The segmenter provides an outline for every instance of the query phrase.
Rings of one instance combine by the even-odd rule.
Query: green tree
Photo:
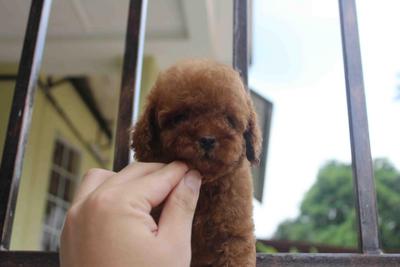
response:
[[[300,240],[318,243],[322,243],[346,247],[357,247],[357,235],[355,210],[353,194],[353,189],[352,170],[350,165],[332,161],[322,167],[319,172],[315,183],[306,194],[301,204],[299,216],[292,220],[287,220],[280,224],[275,234],[276,239]],[[400,248],[400,174],[388,160],[384,159],[378,159],[374,161],[375,183],[377,192],[379,219],[379,228],[381,235],[382,245],[384,249],[389,249]]]

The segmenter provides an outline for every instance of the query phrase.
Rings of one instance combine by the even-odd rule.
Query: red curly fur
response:
[[[258,163],[261,141],[259,128],[251,99],[242,82],[238,73],[228,66],[211,61],[198,59],[180,62],[160,74],[148,97],[147,105],[143,114],[135,126],[132,136],[132,146],[137,160],[147,162],[170,162],[174,160],[184,161],[192,168],[199,170],[203,177],[203,183],[193,222],[192,241],[192,259],[191,266],[214,266],[255,267],[255,241],[253,233],[252,208],[252,182],[250,168],[250,163]],[[202,147],[199,141],[203,137],[214,138],[215,142],[213,148],[207,150]]]

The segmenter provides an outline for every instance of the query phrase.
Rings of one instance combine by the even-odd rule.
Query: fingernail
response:
[[[187,173],[186,174],[184,178],[184,184],[188,187],[194,192],[196,193],[199,191],[201,184],[201,176],[199,172],[197,171],[192,170]]]

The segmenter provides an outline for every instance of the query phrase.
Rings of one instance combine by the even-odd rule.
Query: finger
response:
[[[161,215],[158,232],[160,237],[172,242],[176,242],[176,246],[190,246],[191,232],[193,219],[199,195],[201,183],[201,177],[198,171],[190,170],[171,193],[168,197]]]
[[[133,180],[123,184],[126,195],[130,196],[132,201],[141,203],[145,205],[144,207],[146,211],[150,212],[151,208],[155,207],[161,203],[168,195],[184,176],[188,169],[187,165],[181,162],[176,161],[169,164],[160,169],[145,176],[139,179]]]
[[[108,170],[100,169],[91,169],[86,173],[82,179],[81,183],[78,188],[74,198],[73,203],[76,203],[82,200],[87,198],[87,196],[95,190],[101,185],[109,178],[114,175],[116,173]]]
[[[130,164],[123,169],[115,175],[115,179],[110,180],[109,183],[118,184],[135,179],[140,178],[158,170],[159,170],[165,166],[166,166],[166,164],[160,163],[152,163],[136,162],[131,164]]]

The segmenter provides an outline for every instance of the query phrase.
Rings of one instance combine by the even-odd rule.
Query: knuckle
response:
[[[74,205],[72,205],[67,212],[65,217],[65,221],[64,225],[68,226],[74,223],[77,219],[79,212],[78,208]]]
[[[77,209],[79,208],[74,205],[72,205],[68,210],[66,215],[65,220],[66,223],[72,221],[72,222],[75,221],[78,216],[79,210]]]
[[[70,232],[70,229],[76,224],[78,219],[79,211],[77,207],[73,205],[73,206],[70,207],[65,216],[64,223],[60,237],[60,240],[64,240],[65,239],[68,232]]]
[[[104,170],[97,168],[93,168],[89,169],[86,173],[85,172],[84,179],[86,179],[90,177],[94,177],[98,175],[104,171]]]
[[[89,196],[86,202],[86,205],[89,210],[98,211],[109,210],[110,207],[115,203],[115,199],[116,197],[111,190],[102,190],[104,191],[97,192]]]

